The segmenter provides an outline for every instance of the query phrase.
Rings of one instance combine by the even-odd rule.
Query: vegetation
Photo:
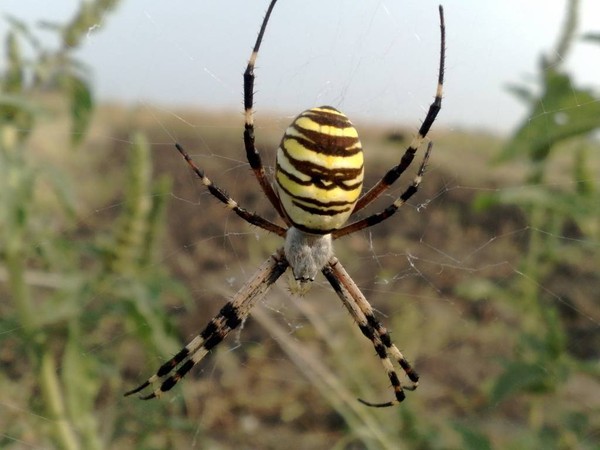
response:
[[[118,414],[97,414],[103,390],[115,396],[115,387],[120,386],[121,373],[114,364],[113,349],[107,348],[88,354],[106,338],[106,327],[110,325],[114,331],[135,324],[153,327],[153,335],[159,344],[172,342],[160,335],[165,325],[158,301],[164,289],[174,288],[162,267],[153,264],[163,220],[165,194],[171,189],[167,178],[152,182],[149,147],[142,135],[134,134],[129,147],[124,201],[120,213],[112,219],[114,226],[96,226],[83,216],[77,195],[81,175],[86,172],[96,175],[98,161],[75,153],[89,126],[94,104],[85,69],[72,55],[89,25],[113,8],[115,2],[84,3],[72,22],[59,26],[43,25],[57,32],[61,44],[57,50],[47,49],[26,26],[13,18],[7,18],[11,28],[6,37],[6,67],[0,78],[0,224],[2,295],[0,326],[4,358],[1,382],[5,391],[15,394],[5,397],[0,444],[3,448],[24,442],[36,446],[45,446],[52,442],[59,448],[106,448],[105,432],[120,425]],[[70,128],[61,130],[65,139],[55,142],[61,162],[73,162],[70,173],[53,163],[36,136],[38,129],[50,130],[44,123],[59,128],[66,115]],[[34,53],[32,59],[23,57],[28,52]]]
[[[526,119],[504,146],[497,162],[503,164],[520,159],[525,161],[524,184],[527,188],[525,192],[508,190],[480,196],[476,204],[480,208],[489,208],[497,204],[518,206],[525,216],[527,224],[523,256],[516,270],[517,276],[500,290],[492,289],[488,292],[513,303],[523,314],[517,345],[510,356],[503,361],[504,371],[493,382],[490,399],[493,405],[528,393],[529,424],[534,433],[522,442],[539,448],[557,444],[561,448],[574,448],[581,439],[582,430],[595,434],[585,426],[588,418],[580,410],[567,407],[548,412],[548,399],[559,393],[572,378],[583,372],[599,377],[599,368],[592,362],[595,352],[571,350],[574,323],[598,332],[593,316],[573,318],[587,309],[594,296],[593,291],[588,292],[589,298],[579,298],[570,282],[565,287],[557,284],[562,274],[575,272],[595,279],[600,265],[600,191],[590,155],[599,148],[594,133],[600,130],[600,98],[593,91],[578,86],[571,75],[562,68],[576,37],[578,0],[571,0],[569,4],[567,17],[553,57],[542,57],[539,64],[539,95],[526,86],[511,86],[510,90],[528,106],[529,111]],[[551,172],[553,161],[558,164],[563,173],[562,178]]]
[[[164,399],[146,402],[121,397],[195,334],[278,244],[278,238],[251,228],[218,205],[188,171],[163,130],[175,135],[220,186],[227,187],[239,202],[275,220],[242,156],[240,115],[184,111],[169,116],[95,103],[85,67],[72,56],[88,26],[117,7],[114,1],[87,2],[68,24],[43,26],[59,36],[58,50],[46,49],[34,32],[12,17],[5,41],[5,66],[0,74],[0,320],[1,448],[281,448],[283,442],[294,442],[297,448],[594,449],[600,430],[599,306],[600,274],[600,189],[598,185],[600,104],[597,92],[579,86],[556,58],[541,59],[537,86],[510,87],[529,107],[527,118],[507,141],[481,133],[437,132],[434,154],[416,203],[373,230],[340,240],[335,249],[423,377],[422,385],[398,409],[365,409],[355,398],[379,399],[391,395],[375,354],[324,282],[304,299],[292,298],[280,282],[243,327]],[[386,141],[389,130],[358,125],[368,154],[367,185],[398,159],[401,133]],[[287,122],[259,115],[259,148],[274,149]],[[564,57],[577,42],[577,3],[573,1],[555,52]],[[598,35],[590,34],[585,45],[598,45]],[[206,124],[200,133],[186,123]],[[273,160],[273,151],[265,151],[264,161]]]

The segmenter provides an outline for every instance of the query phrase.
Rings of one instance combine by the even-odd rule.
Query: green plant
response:
[[[56,49],[48,49],[25,24],[14,18],[7,18],[10,28],[6,37],[6,66],[0,76],[0,263],[1,293],[9,300],[0,302],[0,338],[3,348],[10,348],[14,354],[0,371],[0,384],[10,397],[23,399],[32,412],[25,421],[18,414],[5,416],[0,421],[3,432],[0,445],[3,449],[21,439],[35,446],[54,446],[67,449],[104,448],[119,429],[123,417],[116,413],[102,419],[98,409],[101,390],[117,397],[123,390],[114,351],[100,346],[108,328],[127,329],[166,353],[171,342],[167,325],[158,302],[165,289],[182,292],[156,261],[163,220],[166,194],[170,191],[170,181],[164,178],[152,180],[149,145],[142,135],[134,134],[130,147],[124,206],[116,219],[117,226],[97,226],[91,234],[82,226],[86,221],[78,206],[86,200],[78,198],[79,170],[69,171],[41,153],[33,138],[37,130],[55,120],[54,111],[64,106],[69,112],[71,154],[62,154],[62,161],[70,160],[76,147],[83,142],[92,117],[94,102],[85,67],[72,55],[90,25],[97,22],[116,6],[117,1],[83,2],[72,20],[65,25],[43,24],[58,34],[61,45]]]
[[[573,77],[561,67],[576,38],[578,0],[568,2],[568,14],[553,58],[542,57],[539,64],[538,92],[524,85],[512,85],[509,90],[528,106],[527,118],[516,130],[497,159],[497,163],[521,162],[526,168],[524,183],[526,188],[501,190],[494,193],[479,196],[475,205],[479,210],[500,204],[519,206],[527,221],[525,253],[516,271],[517,276],[501,290],[489,286],[483,295],[492,295],[513,303],[519,310],[521,326],[512,358],[503,362],[504,370],[491,384],[489,404],[496,404],[517,395],[530,395],[529,425],[536,434],[539,446],[549,438],[554,443],[575,432],[556,423],[545,410],[547,396],[557,393],[580,364],[568,351],[566,330],[559,309],[558,297],[545,287],[566,265],[590,271],[584,262],[591,258],[600,263],[597,246],[600,235],[600,191],[588,166],[588,156],[593,149],[597,151],[598,144],[592,134],[600,129],[600,99],[594,91],[578,86]],[[570,179],[564,183],[564,178],[570,174]]]

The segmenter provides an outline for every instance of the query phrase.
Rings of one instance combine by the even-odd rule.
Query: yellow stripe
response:
[[[308,110],[299,115],[287,129],[277,153],[277,167],[276,178],[279,194],[284,210],[293,223],[299,227],[317,232],[329,232],[340,227],[347,221],[362,190],[363,172],[363,155],[357,131],[343,113],[327,106]]]
[[[351,126],[342,128],[330,125],[324,125],[319,123],[315,121],[309,117],[304,116],[300,116],[294,123],[299,127],[308,130],[331,136],[358,138],[358,134],[356,129]]]
[[[299,184],[289,179],[283,172],[277,172],[277,181],[279,185],[296,198],[303,198],[316,199],[319,203],[338,202],[344,202],[353,206],[362,189],[362,185],[359,184],[358,187],[352,190],[347,190],[340,188],[321,189],[313,185],[305,186]]]
[[[352,155],[346,156],[340,156],[326,155],[321,153],[317,153],[306,148],[299,141],[292,139],[287,139],[282,144],[291,158],[297,161],[307,162],[322,167],[327,170],[338,169],[358,169],[362,167],[363,163],[363,155],[361,151]],[[282,163],[281,158],[285,158],[289,165],[289,161],[285,156],[284,151],[280,148],[277,153],[277,160]]]

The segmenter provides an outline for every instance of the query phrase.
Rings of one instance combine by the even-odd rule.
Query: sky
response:
[[[257,62],[256,109],[292,118],[305,109],[325,103],[339,108],[350,117],[366,121],[418,126],[435,92],[439,47],[438,2],[429,0],[280,0],[272,15]],[[116,11],[103,18],[90,32],[78,55],[91,69],[96,96],[101,100],[115,100],[168,110],[180,106],[237,111],[242,109],[242,74],[268,4],[267,0],[199,0],[193,1],[122,0]],[[552,54],[564,16],[567,0],[445,0],[447,52],[444,104],[438,122],[448,127],[506,132],[526,118],[526,109],[505,90],[508,83],[535,82],[540,54]],[[38,19],[65,22],[77,8],[79,1],[44,2],[27,0],[2,0],[2,11],[31,23]],[[579,42],[564,62],[565,68],[573,73],[578,83],[598,88],[600,79],[600,46]],[[580,0],[580,33],[600,30],[600,0]],[[0,33],[6,29],[5,23],[0,23]]]

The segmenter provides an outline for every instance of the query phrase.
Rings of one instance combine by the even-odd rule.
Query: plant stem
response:
[[[6,250],[6,257],[8,276],[8,281],[13,301],[15,305],[19,322],[22,327],[23,340],[27,349],[27,355],[33,367],[39,367],[39,383],[45,408],[54,426],[54,433],[61,448],[68,450],[75,450],[79,448],[78,442],[74,432],[68,420],[62,394],[60,387],[53,356],[45,344],[44,339],[40,339],[41,330],[36,322],[35,309],[32,303],[30,293],[25,280],[25,256],[23,252],[23,241],[21,232],[17,231],[12,236]]]
[[[76,450],[80,448],[78,441],[71,424],[67,417],[66,410],[56,371],[56,367],[53,356],[46,349],[41,357],[40,384],[42,393],[46,407],[54,424],[54,434],[59,445],[66,450]]]

